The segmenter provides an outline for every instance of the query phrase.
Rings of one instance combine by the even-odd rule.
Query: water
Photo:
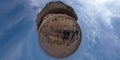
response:
[[[62,58],[60,59],[49,56],[45,53],[43,51],[40,47],[38,41],[38,39],[36,27],[36,22],[37,14],[45,5],[47,3],[51,1],[60,1],[58,0],[0,0],[0,60],[49,60],[73,60],[120,60],[120,36],[120,7],[120,0],[71,0],[73,1],[67,0],[61,0],[65,3],[73,7],[78,16],[79,17],[78,22],[81,28],[82,32],[82,41],[79,47],[76,52],[72,55],[66,58]]]

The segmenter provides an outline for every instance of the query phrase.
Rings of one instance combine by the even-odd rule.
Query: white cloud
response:
[[[47,2],[47,0],[46,0],[30,0],[30,4],[31,6],[40,7],[42,3],[43,4]]]

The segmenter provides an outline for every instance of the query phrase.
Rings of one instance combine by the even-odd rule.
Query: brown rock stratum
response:
[[[81,41],[81,31],[79,26],[77,22],[77,16],[74,11],[71,7],[61,2],[51,2],[47,4],[41,11],[38,15],[37,20],[37,27],[39,38],[39,42],[41,47],[48,55],[53,56],[59,58],[61,58],[69,56],[74,53],[79,46]]]

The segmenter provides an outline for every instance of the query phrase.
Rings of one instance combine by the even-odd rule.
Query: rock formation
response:
[[[74,11],[71,7],[67,5],[62,2],[56,1],[58,2],[51,2],[46,5],[41,11],[39,14],[38,13],[36,24],[37,22],[37,27],[39,38],[39,42],[42,49],[48,54],[55,57],[60,58],[66,57],[72,54],[73,54],[80,44],[81,38],[81,31],[79,26],[77,22],[78,17],[77,16]]]

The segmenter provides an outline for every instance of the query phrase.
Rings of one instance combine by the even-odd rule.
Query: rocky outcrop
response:
[[[76,14],[73,9],[69,6],[63,3],[63,2],[58,1],[56,2],[51,2],[46,5],[41,11],[39,14],[38,13],[36,24],[37,22],[37,26],[40,26],[43,20],[43,17],[47,14],[66,14],[74,18],[75,18],[76,22],[78,18]],[[37,28],[38,30],[38,27]]]
[[[79,26],[77,22],[77,18],[78,20],[77,16],[72,8],[61,2],[51,2],[47,4],[41,11],[38,15],[37,20],[37,27],[39,38],[39,42],[41,47],[45,52],[51,56],[58,57],[56,58],[61,58],[69,56],[74,53],[80,44],[81,38],[81,31]]]

